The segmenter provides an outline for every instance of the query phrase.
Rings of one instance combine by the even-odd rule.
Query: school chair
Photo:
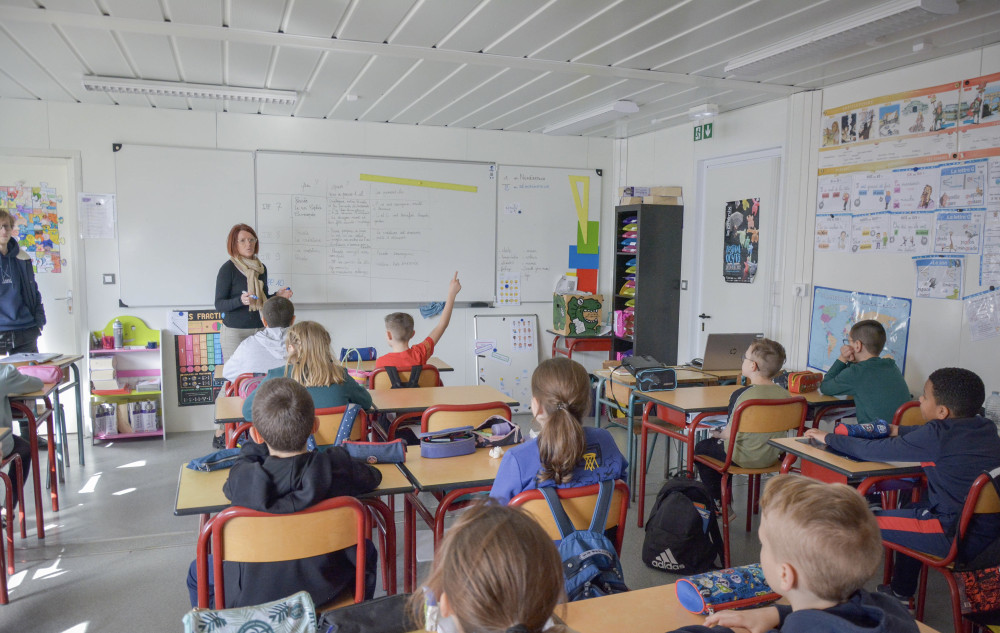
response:
[[[317,446],[326,446],[334,444],[342,419],[347,407],[346,405],[337,407],[317,408],[314,413],[318,421],[317,431],[313,434]],[[362,409],[356,417],[348,439],[352,441],[368,441],[370,431],[367,415]]]
[[[477,427],[492,416],[496,415],[504,418],[509,421],[512,419],[511,410],[509,406],[501,402],[493,402],[477,404],[455,405],[440,404],[430,407],[421,414],[421,433],[465,426]]]
[[[780,454],[773,464],[760,468],[743,468],[732,463],[733,455],[738,434],[751,433],[771,433],[796,431],[796,437],[803,434],[808,404],[804,397],[798,396],[792,398],[775,400],[755,399],[745,401],[735,408],[731,421],[730,440],[725,460],[721,461],[705,455],[694,454],[693,459],[722,474],[721,486],[724,559],[724,567],[731,567],[729,536],[729,522],[728,509],[731,498],[729,479],[731,475],[747,475],[749,479],[747,502],[746,531],[750,532],[752,515],[758,511],[761,475],[779,472],[782,461]]]
[[[13,486],[16,485],[19,494],[18,513],[18,522],[20,526],[20,535],[23,540],[27,538],[26,532],[24,498],[25,494],[22,460],[20,455],[12,452],[9,456],[0,460],[0,479],[3,483],[5,493],[3,506],[6,510],[7,523],[6,528],[6,542],[8,550],[7,572],[11,575],[15,574],[13,528],[14,530]],[[7,465],[13,463],[14,482],[6,472]],[[0,564],[2,564],[4,550],[0,549]]]
[[[558,489],[557,492],[564,509],[577,530],[585,530],[589,528],[595,510],[600,489],[600,484],[593,484],[586,486]],[[553,540],[560,540],[561,536],[557,525],[548,504],[539,490],[532,489],[522,492],[511,499],[508,505],[523,507],[542,527]],[[629,501],[629,489],[624,481],[616,480],[611,505],[608,514],[605,530],[616,528],[613,540],[616,552],[621,555]]]
[[[963,630],[962,606],[954,571],[954,564],[972,520],[976,515],[1000,513],[1000,497],[993,483],[993,477],[1000,477],[1000,469],[995,469],[990,473],[983,473],[975,479],[966,498],[949,552],[945,557],[939,557],[912,549],[883,539],[883,547],[889,550],[901,553],[917,560],[922,563],[916,600],[916,619],[922,621],[924,616],[928,568],[933,568],[943,574],[948,584],[952,605],[954,629],[956,633]],[[881,479],[874,477],[863,482],[858,491],[864,494],[870,490],[872,480]]]
[[[406,424],[413,424],[422,417],[420,412],[398,414],[385,428],[379,423],[370,426],[386,441],[395,439],[395,435],[399,427]],[[422,365],[417,388],[443,386],[437,367],[430,365]],[[385,368],[376,368],[369,379],[369,389],[376,390],[384,390],[393,388],[390,376]],[[411,370],[398,370],[399,379],[404,383],[410,379]]]
[[[909,401],[901,405],[894,414],[892,424],[899,426],[917,426],[925,424],[926,422],[919,408],[920,404],[919,401]]]
[[[876,482],[870,492],[877,492],[881,494],[883,509],[890,509],[898,507],[900,492],[910,491],[912,501],[918,501],[922,490],[919,479],[911,477],[903,478],[890,477],[885,479],[883,484]],[[927,423],[919,409],[919,401],[909,401],[900,405],[895,412],[891,424],[899,426],[918,426]]]
[[[257,563],[297,560],[334,552],[354,546],[356,550],[356,567],[354,592],[347,591],[331,603],[318,607],[316,611],[325,611],[363,601],[365,596],[366,522],[367,513],[362,503],[353,497],[342,496],[325,500],[300,512],[289,514],[272,514],[235,506],[224,510],[208,521],[199,534],[196,559],[199,608],[209,608],[208,556],[211,551],[214,575],[215,609],[226,608],[223,561]]]

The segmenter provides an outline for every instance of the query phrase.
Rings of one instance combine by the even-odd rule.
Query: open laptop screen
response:
[[[723,370],[736,370],[741,368],[744,354],[751,343],[762,336],[760,333],[726,333],[724,334],[709,334],[707,338],[703,364],[701,369],[710,371]]]

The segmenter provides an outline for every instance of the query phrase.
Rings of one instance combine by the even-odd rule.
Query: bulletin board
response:
[[[500,165],[498,169],[497,214],[497,279],[508,285],[516,282],[520,289],[519,302],[550,301],[556,283],[568,270],[577,272],[581,291],[596,292],[598,263],[599,221],[601,205],[602,171],[593,169],[569,169]]]
[[[474,349],[478,384],[489,385],[513,399],[518,401],[519,405],[510,407],[514,413],[530,411],[531,393],[531,377],[539,361],[538,318],[536,314],[509,314],[505,315],[474,315]]]

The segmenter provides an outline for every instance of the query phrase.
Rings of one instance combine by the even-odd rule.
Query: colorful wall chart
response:
[[[216,311],[172,311],[171,324],[186,323],[186,334],[176,334],[176,345],[178,400],[178,406],[189,406],[213,403],[224,381],[214,379],[215,367],[223,363],[222,351],[220,342],[221,314]]]
[[[0,186],[0,209],[5,209],[14,217],[16,224],[16,234],[20,248],[30,256],[36,273],[61,273],[63,264],[60,253],[60,234],[58,204],[63,200],[54,188],[48,187],[46,183],[41,183],[36,187],[31,187],[21,184],[10,186]]]
[[[756,274],[758,263],[760,220],[760,198],[750,198],[741,200],[727,202],[725,208],[725,228],[723,274],[725,282],[733,283],[752,283]]]

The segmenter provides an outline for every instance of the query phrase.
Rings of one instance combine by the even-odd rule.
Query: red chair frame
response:
[[[614,541],[616,553],[620,556],[624,537],[630,496],[629,489],[626,483],[621,480],[615,480],[614,495],[620,495],[621,501]],[[587,486],[564,488],[557,488],[557,494],[560,500],[592,496],[596,499],[600,491],[600,484],[592,484]],[[543,495],[537,488],[521,492],[509,501],[508,506],[520,506],[530,501],[540,501],[548,509]],[[586,525],[576,525],[575,528],[586,530],[589,526],[589,518]]]
[[[197,556],[196,560],[198,597],[199,608],[208,608],[209,601],[208,584],[208,557],[209,551],[213,552],[213,563],[215,595],[215,609],[225,609],[225,599],[223,563],[226,559],[223,538],[223,528],[228,521],[238,518],[282,518],[311,514],[341,508],[350,508],[355,512],[356,548],[356,567],[354,597],[354,603],[363,602],[365,593],[365,572],[366,550],[365,545],[367,518],[368,514],[362,502],[352,497],[342,496],[325,500],[300,512],[288,514],[272,514],[235,506],[225,509],[207,522],[200,532],[197,544]],[[262,549],[266,549],[272,544],[261,544]],[[284,559],[277,558],[274,562]]]
[[[374,430],[380,437],[387,441],[393,440],[397,431],[400,426],[405,425],[413,424],[420,419],[422,414],[418,412],[400,414],[392,421],[387,429],[383,431],[378,424],[370,424],[370,428]],[[431,374],[435,377],[433,386],[443,386],[438,368],[432,365],[425,364],[421,366],[421,381],[425,375]],[[381,367],[375,369],[369,377],[369,389],[376,389],[377,376],[386,373],[386,368]],[[411,370],[399,370],[401,380],[404,374],[408,375]]]
[[[495,409],[501,410],[507,419],[511,421],[512,417],[510,406],[502,402],[496,401],[495,402],[471,404],[451,405],[445,404],[435,405],[425,409],[421,415],[420,423],[421,425],[421,433],[428,432],[430,418],[437,413],[453,412],[454,413],[467,412],[471,413]]]
[[[916,620],[923,621],[926,600],[927,570],[932,566],[944,575],[949,588],[953,612],[953,622],[956,633],[963,630],[963,620],[957,583],[950,568],[958,555],[959,548],[973,517],[977,514],[997,513],[1000,509],[1000,497],[994,487],[990,475],[985,473],[978,476],[971,486],[961,513],[958,525],[948,553],[943,559],[883,539],[883,547],[887,550],[895,551],[915,559],[922,563],[919,581],[916,606]],[[980,511],[978,507],[984,488],[991,490],[994,499],[985,501],[998,510],[992,512]],[[872,477],[862,482],[859,491],[863,494],[869,491],[872,485],[883,477]]]

